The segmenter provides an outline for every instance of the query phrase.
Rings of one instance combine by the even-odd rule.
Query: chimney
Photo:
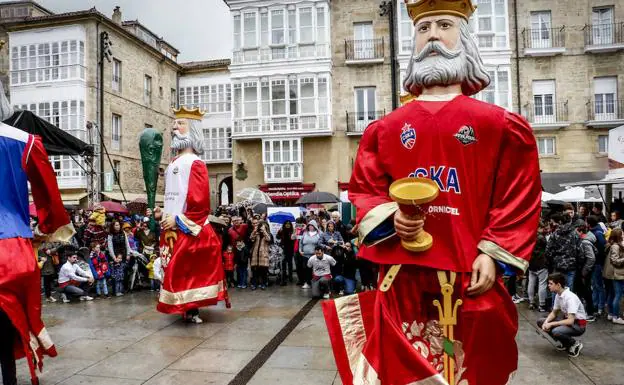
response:
[[[120,6],[116,6],[114,9],[112,17],[113,22],[114,22],[119,25],[123,24],[122,23],[122,16],[120,8]]]

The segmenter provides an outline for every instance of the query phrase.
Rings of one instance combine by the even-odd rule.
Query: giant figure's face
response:
[[[176,132],[177,131],[181,136],[185,136],[188,135],[189,129],[189,124],[188,119],[175,119],[172,126],[172,131],[175,136]]]
[[[424,17],[417,22],[415,26],[416,33],[415,34],[416,52],[421,53],[427,44],[434,41],[438,41],[444,45],[448,50],[454,50],[457,46],[460,36],[460,27],[459,29],[460,17],[449,15],[436,15],[432,16]],[[434,57],[438,53],[434,51],[428,55]]]

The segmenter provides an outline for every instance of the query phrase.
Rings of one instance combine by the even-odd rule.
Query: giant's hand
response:
[[[395,213],[394,220],[394,226],[396,230],[397,235],[403,240],[407,241],[411,241],[415,240],[418,235],[423,231],[424,223],[424,219],[417,219],[404,213],[400,209]]]
[[[163,212],[162,208],[156,206],[153,212],[154,214],[154,219],[157,221],[161,220],[162,216],[163,216]],[[148,216],[151,215],[151,210],[148,209],[150,214],[146,215]]]
[[[472,268],[472,272],[470,285],[467,290],[467,294],[476,296],[482,294],[493,287],[496,277],[496,266],[494,260],[489,256],[485,254],[480,254],[473,263]]]
[[[161,225],[162,229],[166,231],[174,229],[176,225],[176,221],[175,216],[170,215],[166,215],[164,219],[161,221]]]

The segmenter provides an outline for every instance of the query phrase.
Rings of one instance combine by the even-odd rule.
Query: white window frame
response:
[[[269,41],[269,45],[272,46],[281,47],[286,45],[288,40],[288,20],[287,16],[288,14],[288,10],[284,8],[277,8],[275,9],[269,9],[269,32],[270,36]],[[274,32],[279,32],[281,28],[275,28],[273,23],[274,21],[274,13],[278,13],[281,12],[282,26],[281,30],[282,34],[282,42],[274,40]]]
[[[376,112],[378,107],[377,94],[377,88],[374,86],[369,86],[365,87],[355,87],[354,92],[355,130],[362,133],[370,123],[377,119]],[[363,99],[363,106],[359,106],[358,99],[358,94],[362,93]],[[372,110],[369,104],[371,90],[373,95],[373,103]]]
[[[530,48],[550,48],[553,46],[552,35],[552,14],[550,10],[539,11],[531,12],[530,17],[531,32],[529,37],[531,42]]]
[[[412,19],[410,18],[404,1],[399,1],[399,7],[397,7],[397,17],[399,28],[398,27],[399,43],[399,52],[402,54],[411,54],[413,49],[413,42],[414,28]],[[409,34],[407,34],[406,30],[409,30]]]
[[[602,6],[592,8],[592,32],[593,44],[598,45],[608,45],[614,43],[615,32],[614,19],[615,11],[613,6]]]
[[[297,7],[297,41],[299,45],[305,45],[314,44],[315,42],[316,29],[315,24],[316,15],[314,11],[316,7],[308,6]],[[311,40],[303,40],[301,34],[302,36],[302,27],[301,21],[303,10],[307,10],[310,9],[310,32]]]
[[[150,105],[151,105],[152,101],[152,77],[146,74],[144,76],[144,100],[145,104]]]
[[[114,58],[113,60],[112,67],[112,89],[115,91],[120,92],[122,88],[122,78],[121,80],[122,72],[122,62],[118,59]]]
[[[598,77],[594,78],[594,104],[595,120],[616,120],[618,116],[618,101],[617,76],[612,76],[608,77]]]
[[[597,140],[598,150],[598,154],[608,154],[609,135],[608,134],[606,135],[598,135]]]
[[[493,67],[495,68],[488,68],[487,71],[490,78],[490,83],[487,88],[479,92],[475,97],[476,99],[497,105],[508,110],[511,105],[511,94],[510,90],[511,88],[510,67],[503,67],[499,68]],[[504,94],[501,90],[501,84],[500,74],[502,74],[506,72],[507,80],[507,90]],[[494,95],[491,99],[486,96],[490,94]]]
[[[478,0],[477,8],[474,15],[471,17],[470,24],[472,31],[476,35],[478,43],[480,49],[487,50],[494,50],[509,49],[509,31],[508,8],[507,0]],[[489,18],[490,30],[480,30],[480,19]],[[497,31],[497,22],[499,18],[504,18],[504,31]],[[502,15],[498,15],[496,12],[497,3],[502,5],[504,7]],[[484,14],[486,8],[483,4],[487,3],[490,3],[490,13]],[[487,41],[491,41],[491,46],[487,46],[481,43]],[[499,44],[500,40],[504,40],[504,44]]]
[[[35,43],[21,46],[12,46],[10,52],[10,59],[11,85],[15,85],[72,80],[76,79],[85,80],[85,44],[83,40],[72,39],[59,41]]]
[[[556,156],[557,154],[556,141],[556,137],[552,136],[553,137],[537,137],[538,154],[541,156]],[[551,145],[549,147],[549,141]]]
[[[203,128],[204,140],[204,153],[202,157],[204,161],[208,162],[231,161],[232,157],[232,141],[231,136],[232,132],[231,127],[210,127],[208,128]]]
[[[259,36],[260,28],[259,11],[243,11],[241,17],[242,22],[241,23],[242,45],[242,49],[245,50],[258,48],[259,44]],[[245,17],[253,14],[254,24],[254,34],[253,39],[248,39],[251,41],[248,41],[246,34],[252,31],[246,31],[245,27],[247,23],[246,19],[247,20],[251,20],[251,17],[247,18]]]
[[[238,51],[243,48],[241,47],[243,46],[242,41],[242,15],[238,14],[235,15],[233,15],[233,51]],[[237,25],[238,23],[238,27],[237,29]]]
[[[111,149],[117,151],[121,150],[122,132],[122,116],[118,114],[112,113],[111,122]]]
[[[303,151],[301,138],[294,138],[290,139],[262,139],[262,155],[265,174],[265,183],[295,182],[303,180]],[[286,144],[288,144],[288,151],[284,150]]]
[[[533,109],[534,123],[555,123],[557,119],[557,113],[556,84],[555,80],[534,80],[532,85],[533,103]]]

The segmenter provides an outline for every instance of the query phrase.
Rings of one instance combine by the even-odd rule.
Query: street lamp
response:
[[[395,36],[395,18],[396,0],[385,0],[380,3],[379,10],[379,15],[383,17],[387,15],[389,20],[390,40],[390,52],[391,74],[392,106],[393,110],[398,108],[398,92],[396,66],[397,66],[396,59]]]

